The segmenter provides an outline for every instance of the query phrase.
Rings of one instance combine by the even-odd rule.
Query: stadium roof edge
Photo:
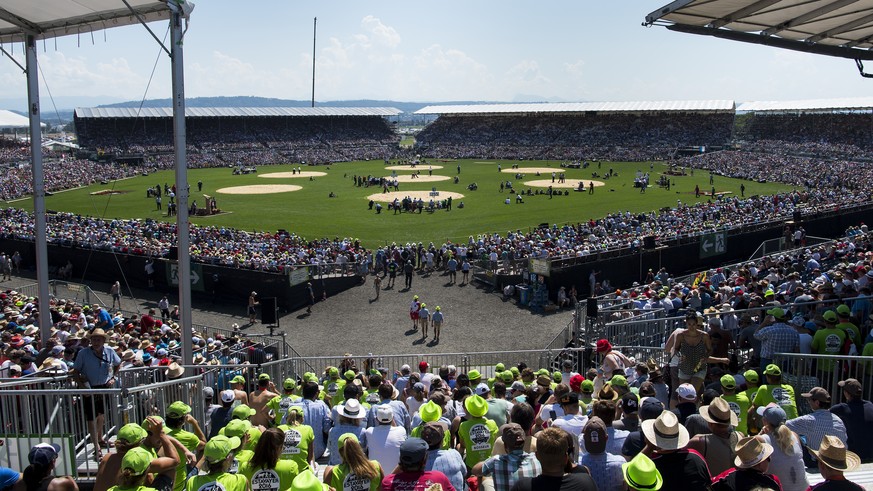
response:
[[[774,112],[797,111],[818,111],[851,110],[866,110],[873,109],[873,97],[865,97],[861,98],[847,98],[825,99],[798,100],[792,101],[752,101],[741,103],[737,108],[737,112]]]
[[[317,117],[322,116],[349,117],[378,116],[383,117],[400,115],[403,111],[390,107],[374,107],[370,108],[354,107],[220,107],[186,107],[186,117]],[[172,107],[146,108],[122,108],[76,108],[74,113],[76,118],[172,118]]]
[[[71,35],[86,34],[106,29],[139,23],[138,15],[144,23],[168,19],[171,12],[166,0],[127,0],[128,8],[123,2],[116,0],[53,0],[49,2],[30,0],[3,0],[0,6],[0,43],[8,43],[23,42],[27,34],[33,34],[37,40]]]
[[[859,60],[873,60],[873,0],[676,0],[646,15],[643,26],[660,25],[672,31],[702,35],[822,55]]]
[[[478,105],[431,105],[418,110],[414,114],[488,114],[561,113],[600,112],[629,112],[690,111],[713,112],[732,112],[736,109],[734,101],[728,100],[702,100],[700,101],[643,101],[607,102],[549,103],[482,104]]]

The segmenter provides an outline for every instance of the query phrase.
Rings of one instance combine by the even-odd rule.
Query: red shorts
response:
[[[410,312],[410,319],[414,320],[418,320],[419,318],[419,314],[416,310],[415,312]]]

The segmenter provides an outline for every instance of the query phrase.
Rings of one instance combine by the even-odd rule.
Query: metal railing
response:
[[[783,383],[787,383],[794,388],[796,403],[798,407],[799,414],[806,414],[812,411],[807,402],[800,394],[807,393],[814,387],[824,387],[831,396],[831,403],[835,405],[846,401],[838,382],[852,377],[862,382],[862,399],[869,400],[873,397],[873,386],[870,382],[870,378],[873,373],[873,358],[865,358],[854,356],[807,354],[793,353],[782,353],[774,355],[774,363],[779,364],[783,371]]]
[[[198,421],[205,422],[205,412],[201,377],[195,376],[175,380],[122,389],[93,389],[87,390],[68,388],[61,389],[39,388],[26,383],[17,388],[5,386],[0,392],[0,437],[5,443],[0,449],[0,465],[16,469],[23,469],[28,465],[27,454],[32,445],[41,442],[53,442],[61,445],[62,450],[55,473],[70,475],[77,479],[94,479],[97,471],[94,446],[89,432],[88,415],[104,414],[104,439],[108,440],[122,426],[130,422],[142,423],[149,415],[163,414],[167,406],[174,401],[182,401],[192,407],[192,414]]]

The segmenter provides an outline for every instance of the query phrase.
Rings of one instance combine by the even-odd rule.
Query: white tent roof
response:
[[[388,107],[329,107],[322,107],[186,107],[186,117],[298,117],[331,116],[395,116],[402,113],[399,109]],[[78,118],[169,118],[173,115],[171,107],[151,108],[122,108],[77,108],[74,115]]]
[[[646,16],[646,25],[663,25],[674,31],[698,34],[819,54],[859,60],[873,60],[873,4],[873,0],[676,0]]]
[[[121,0],[1,0],[0,5],[0,42],[4,43],[24,41],[24,32],[33,32],[38,39],[88,33],[108,28],[138,23],[139,21]],[[166,0],[127,0],[128,4],[147,22],[170,18]]]
[[[649,112],[672,111],[715,112],[732,112],[735,106],[733,101],[727,100],[706,100],[702,101],[657,101],[554,103],[495,104],[471,105],[436,105],[424,107],[414,114],[508,114],[531,113],[569,113],[592,112]]]
[[[28,118],[26,117],[7,110],[0,110],[0,128],[28,128],[30,123]]]
[[[751,101],[740,104],[736,111],[743,112],[772,112],[795,111],[828,111],[851,110],[866,110],[873,109],[873,97],[865,97],[863,98],[812,99],[808,100],[782,101]]]

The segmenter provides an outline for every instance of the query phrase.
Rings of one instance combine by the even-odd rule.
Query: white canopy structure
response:
[[[176,182],[187,183],[184,80],[183,71],[183,29],[194,7],[193,3],[183,0],[0,0],[0,53],[25,70],[27,82],[32,171],[33,175],[35,230],[38,294],[40,299],[49,299],[44,170],[42,163],[37,40],[62,36],[88,34],[94,31],[141,23],[170,57],[172,69]],[[179,260],[178,273],[180,278],[190,278],[188,222],[188,192],[186,186],[180,186],[176,198],[179,210],[177,220]],[[190,364],[192,359],[191,334],[191,284],[187,281],[179,281],[180,324],[185,327],[182,331],[182,364]],[[148,27],[146,23],[166,19],[170,20],[170,49],[165,46]],[[45,343],[50,337],[51,319],[48,301],[39,302],[39,319],[41,338]],[[3,43],[23,43],[26,62],[23,67],[4,48]]]
[[[388,107],[325,107],[188,107],[185,112],[187,118],[232,117],[309,117],[332,116],[338,117],[359,116],[397,116],[403,112],[399,109]],[[101,108],[75,108],[75,118],[125,118],[129,117],[148,118],[161,118],[172,117],[174,110],[170,107],[146,108],[118,107],[114,108]]]
[[[475,114],[479,115],[494,114],[556,113],[611,112],[661,112],[665,111],[686,112],[733,112],[735,107],[734,102],[729,100],[707,100],[703,101],[646,101],[612,102],[547,103],[492,104],[470,105],[436,105],[428,106],[418,110],[414,114]]]
[[[30,120],[26,117],[7,110],[0,110],[0,129],[17,128],[28,128],[30,125]]]
[[[869,111],[873,110],[873,97],[855,98],[815,99],[806,100],[784,101],[751,101],[740,104],[737,109],[738,112],[824,112],[847,111]]]
[[[726,39],[830,56],[855,59],[863,75],[863,61],[873,59],[873,0],[676,0],[646,16],[644,26],[661,25],[673,31],[712,36]]]

